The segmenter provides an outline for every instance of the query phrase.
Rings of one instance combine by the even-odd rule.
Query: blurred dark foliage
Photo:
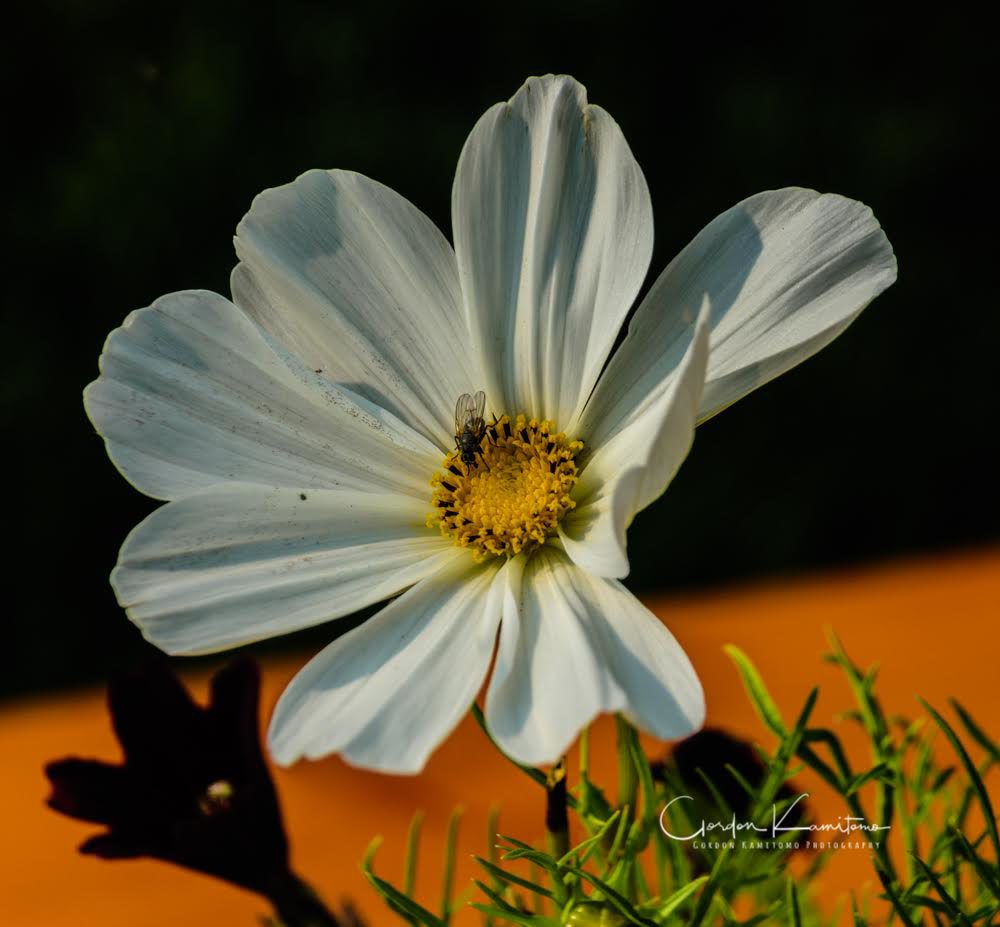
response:
[[[52,0],[16,6],[5,18],[3,68],[7,152],[18,160],[5,189],[7,229],[15,249],[6,253],[3,398],[10,541],[25,563],[8,572],[7,653],[14,653],[0,683],[4,692],[45,688],[102,676],[146,646],[116,606],[106,579],[124,535],[156,504],[131,489],[112,467],[82,411],[80,389],[95,376],[102,340],[127,314],[169,291],[197,286],[227,293],[234,227],[256,193],[314,167],[346,167],[371,175],[409,197],[447,231],[453,167],[467,133],[486,106],[510,96],[528,75],[552,71],[573,73],[620,123],[650,183],[658,231],[652,276],[715,214],[761,189],[797,183],[862,199],[875,210],[899,256],[900,279],[833,347],[702,427],[688,462],[665,497],[638,518],[630,533],[633,589],[697,586],[969,545],[998,538],[995,353],[1000,340],[995,274],[993,147],[985,142],[992,99],[992,33],[959,4],[897,16],[885,5],[697,6],[578,2],[449,6],[375,1],[350,6],[294,0],[269,4]],[[328,640],[325,627],[304,636]]]
[[[767,768],[751,743],[731,735],[720,729],[708,727],[675,744],[670,751],[669,758],[681,780],[698,800],[695,807],[712,809],[723,821],[729,814],[745,821],[754,810],[743,782],[759,791],[765,782]],[[783,825],[790,827],[801,825],[808,817],[808,807],[801,801],[779,813]],[[786,782],[776,790],[774,805],[790,803],[800,795]],[[664,762],[652,764],[653,777],[662,779]],[[766,820],[758,819],[758,823],[767,824]]]
[[[673,745],[665,759],[650,764],[654,780],[682,785],[691,801],[686,811],[694,815],[691,823],[697,827],[697,819],[704,821],[727,822],[731,819],[741,822],[752,821],[758,826],[768,828],[774,820],[782,827],[792,828],[806,825],[811,814],[802,794],[786,782],[777,787],[771,808],[755,808],[747,787],[759,793],[767,780],[767,767],[751,743],[717,728],[707,727]],[[686,849],[695,875],[704,874],[711,869],[704,856],[688,845]],[[760,839],[767,839],[769,835],[765,832]]]

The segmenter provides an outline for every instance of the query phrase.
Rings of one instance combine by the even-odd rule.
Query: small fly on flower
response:
[[[484,417],[486,399],[485,392],[480,390],[474,394],[464,393],[457,400],[455,412],[455,435],[456,447],[460,452],[462,461],[469,467],[475,465],[477,453],[486,466],[482,453],[481,445],[486,429]]]

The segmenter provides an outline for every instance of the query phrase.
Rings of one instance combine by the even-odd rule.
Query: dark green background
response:
[[[9,21],[2,63],[8,152],[18,159],[4,190],[10,247],[6,252],[3,397],[8,541],[6,648],[0,692],[50,688],[102,675],[139,657],[146,645],[115,604],[106,579],[123,537],[154,506],[117,476],[83,413],[79,392],[96,374],[101,343],[128,312],[171,290],[196,287],[228,292],[234,227],[256,193],[316,166],[353,168],[394,187],[448,230],[451,177],[464,138],[485,107],[512,94],[528,74],[570,72],[618,119],[649,181],[657,222],[653,274],[714,215],[759,189],[795,184],[853,196],[872,206],[899,255],[900,278],[833,347],[706,424],[670,492],[638,519],[630,533],[633,589],[700,587],[980,544],[998,536],[996,413],[998,343],[995,159],[985,134],[997,93],[986,61],[995,53],[991,32],[951,4],[932,21],[812,3],[780,12],[763,5],[738,15],[705,4],[682,17],[679,7],[588,3],[446,7],[372,2],[349,7],[296,1],[275,5],[95,2],[26,5]]]

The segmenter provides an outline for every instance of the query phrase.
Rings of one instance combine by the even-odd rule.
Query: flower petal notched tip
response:
[[[283,768],[290,768],[307,756],[300,750],[289,746],[280,739],[269,729],[266,742],[269,755],[276,765]]]

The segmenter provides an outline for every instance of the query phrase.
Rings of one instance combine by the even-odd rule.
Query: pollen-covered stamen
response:
[[[477,560],[489,555],[513,555],[542,544],[553,534],[560,519],[576,505],[569,495],[578,477],[574,458],[583,446],[582,442],[569,440],[564,433],[555,433],[551,422],[531,419],[519,414],[513,422],[505,415],[485,428],[475,463],[471,465],[464,463],[458,450],[445,457],[442,470],[432,478],[434,509],[428,523],[439,524],[443,535],[454,537],[458,545],[471,548]]]

